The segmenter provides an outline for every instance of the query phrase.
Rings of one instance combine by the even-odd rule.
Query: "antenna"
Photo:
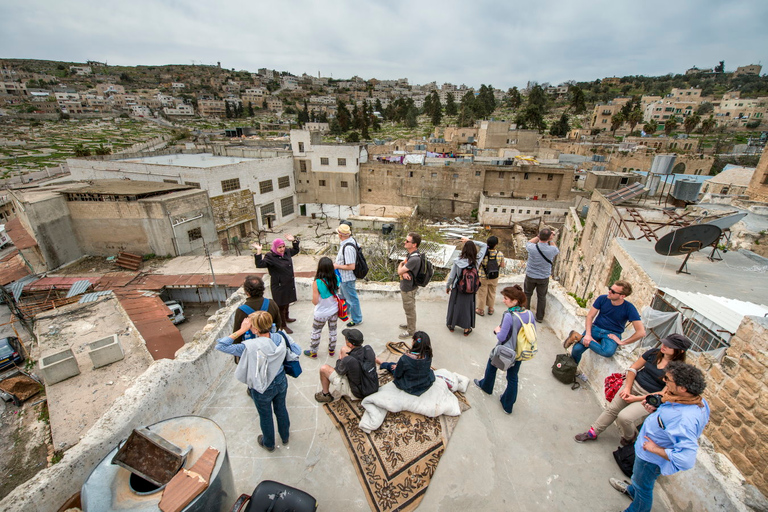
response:
[[[686,256],[680,267],[676,272],[690,274],[687,270],[687,262],[691,254],[700,250],[704,247],[711,245],[719,239],[722,232],[720,227],[709,224],[687,226],[671,232],[660,239],[655,246],[655,251],[659,254],[667,256],[677,256],[685,254]]]
[[[743,212],[731,215],[730,215],[716,219],[704,224],[705,225],[711,225],[719,227],[722,231],[721,235],[715,243],[713,243],[713,250],[709,257],[710,261],[722,260],[722,258],[719,254],[718,246],[721,240],[725,242],[726,249],[722,250],[727,253],[727,246],[730,241],[731,234],[730,227],[734,225],[748,215],[744,212]]]

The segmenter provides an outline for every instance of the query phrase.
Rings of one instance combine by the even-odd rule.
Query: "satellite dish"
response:
[[[723,260],[719,253],[718,246],[721,240],[723,240],[723,244],[726,248],[730,241],[730,230],[729,228],[747,216],[747,212],[730,215],[716,219],[705,224],[719,227],[722,231],[721,235],[717,242],[712,244],[713,246],[712,252],[709,257],[710,261],[719,260]],[[722,251],[727,253],[727,248]]]
[[[677,273],[690,273],[683,269],[686,268],[688,259],[693,252],[696,252],[718,241],[722,231],[720,227],[709,224],[687,226],[669,233],[660,239],[655,246],[655,251],[659,254],[667,256],[672,256],[687,255]]]

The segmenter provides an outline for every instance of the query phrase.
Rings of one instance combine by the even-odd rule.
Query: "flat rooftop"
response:
[[[154,165],[175,166],[182,167],[205,168],[216,167],[236,164],[256,159],[251,158],[224,156],[215,156],[211,153],[201,153],[199,154],[177,154],[156,156],[118,160],[124,162],[140,163]]]

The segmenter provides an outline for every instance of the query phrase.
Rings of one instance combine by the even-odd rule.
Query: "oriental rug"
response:
[[[427,489],[459,418],[444,416],[433,418],[408,412],[388,413],[381,427],[368,435],[357,427],[364,412],[360,401],[353,401],[345,396],[323,406],[326,412],[339,430],[371,508],[374,512],[405,512],[413,510],[418,506]],[[379,358],[386,361],[396,361],[410,346],[401,342],[387,344],[387,350]],[[462,413],[470,408],[465,396],[457,392]],[[392,375],[380,370],[379,377],[381,386],[392,380]]]

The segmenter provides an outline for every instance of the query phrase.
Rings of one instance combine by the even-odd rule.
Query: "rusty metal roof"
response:
[[[166,358],[173,359],[177,350],[184,345],[184,341],[178,329],[168,317],[172,312],[155,293],[148,297],[145,291],[126,287],[126,288],[114,290],[122,306],[145,341],[148,351],[155,360]]]
[[[68,193],[106,195],[122,195],[135,196],[154,195],[160,193],[166,193],[183,190],[189,190],[193,188],[192,186],[175,183],[171,183],[147,181],[140,181],[116,179],[101,179],[74,185],[68,189],[63,189],[62,192]]]
[[[36,241],[23,226],[19,218],[17,216],[16,218],[9,220],[5,225],[6,232],[18,249],[25,249],[37,246],[38,245]]]
[[[4,286],[17,280],[29,275],[30,273],[23,259],[19,254],[18,249],[4,258],[0,263],[0,286]]]
[[[69,290],[75,285],[84,281],[92,285],[96,284],[100,281],[100,277],[59,277],[54,276],[50,277],[45,277],[38,280],[25,286],[24,290],[29,291],[44,290],[53,289]],[[77,285],[80,287],[86,286],[84,284]],[[77,294],[68,294],[67,297]],[[80,292],[83,293],[87,287]]]

